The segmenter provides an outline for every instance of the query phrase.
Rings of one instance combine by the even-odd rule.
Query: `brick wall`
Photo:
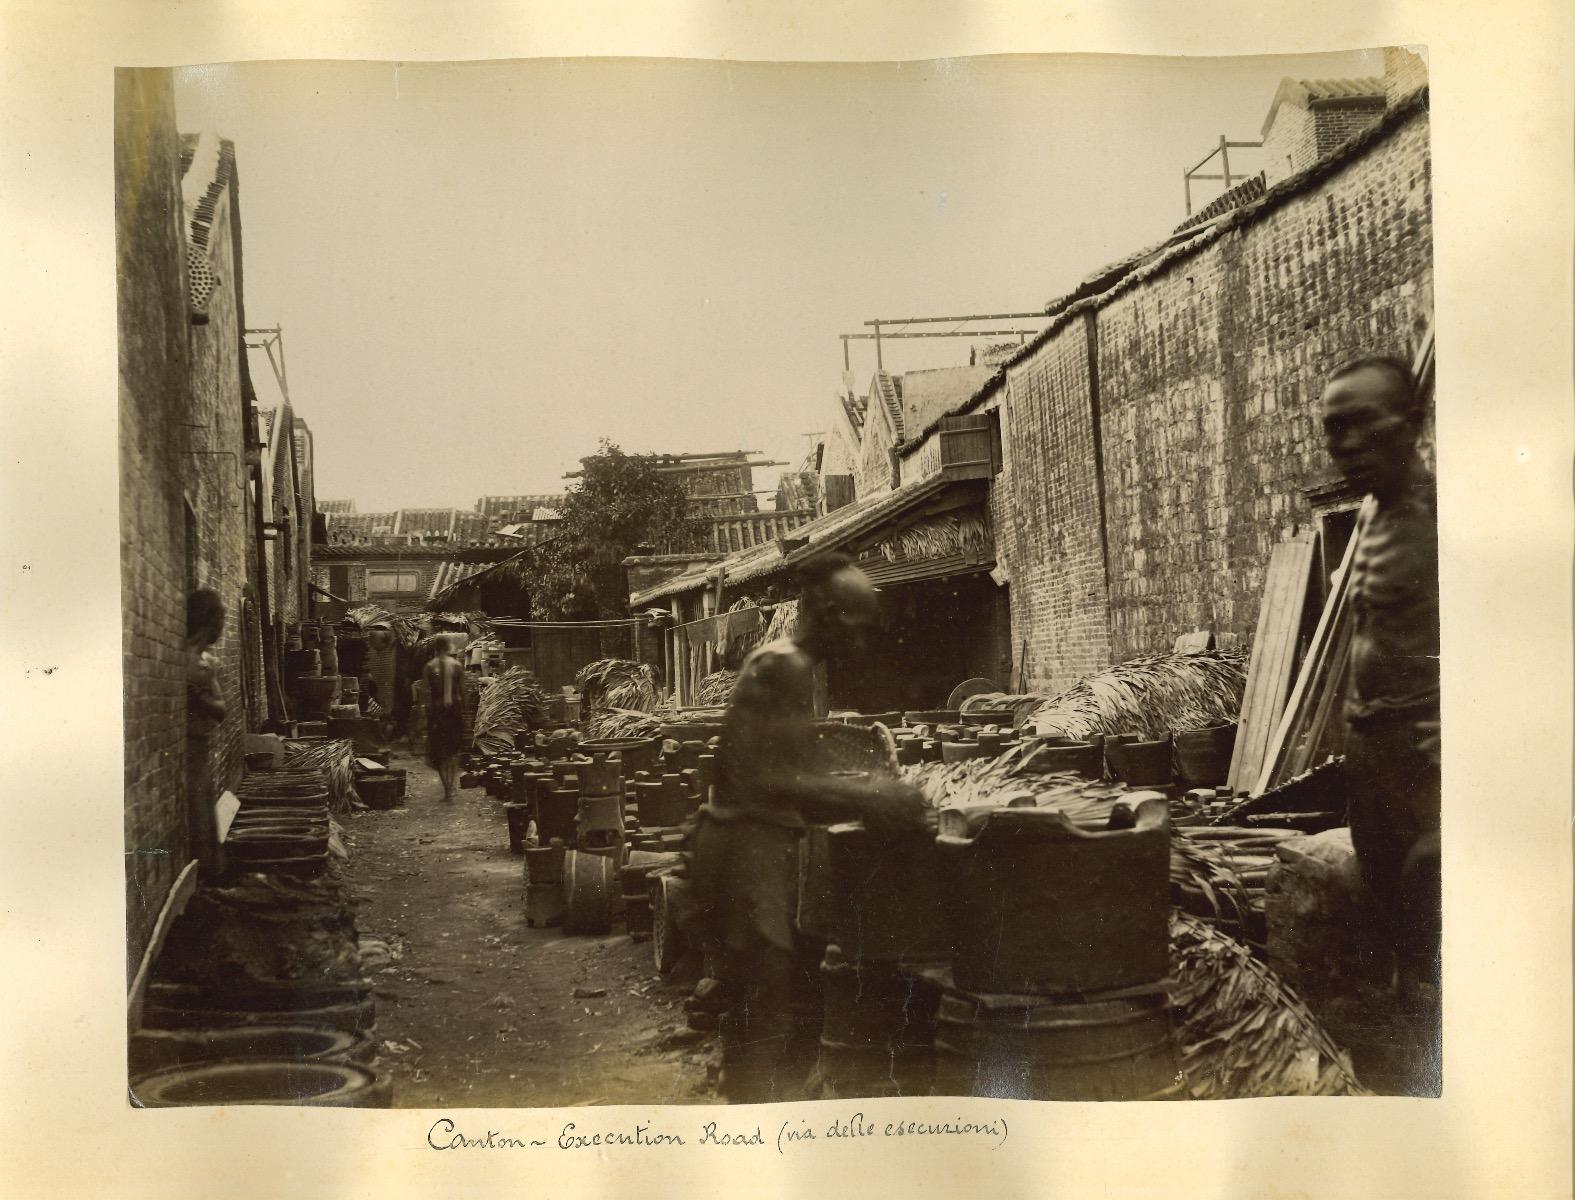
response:
[[[1004,400],[1000,394],[983,408],[1003,404],[1003,468],[991,489],[990,510],[998,556],[1010,580],[1013,661],[1027,640],[1027,679],[1032,688],[1058,690],[1109,661],[1104,564],[1100,539],[1089,368],[1089,334],[1085,321],[1074,317],[1022,362],[1008,369]]]
[[[237,783],[241,771],[245,722],[245,699],[243,691],[244,605],[252,531],[246,523],[241,362],[244,348],[236,295],[235,214],[236,193],[232,183],[218,197],[211,224],[210,259],[215,278],[207,323],[190,329],[191,375],[190,451],[180,474],[196,519],[197,585],[217,590],[227,608],[226,630],[213,649],[221,664],[221,685],[227,705],[227,719],[208,736],[208,767],[203,779],[214,794]]]
[[[1273,125],[1264,138],[1265,179],[1269,187],[1304,170],[1377,122],[1385,112],[1385,101],[1382,97],[1373,99],[1339,99],[1314,102],[1308,107],[1290,100],[1279,105]]]
[[[1312,115],[1302,104],[1287,102],[1280,105],[1275,115],[1274,123],[1264,136],[1264,172],[1267,185],[1271,187],[1302,169],[1316,159],[1317,138]]]
[[[1302,491],[1329,478],[1317,406],[1329,370],[1356,353],[1379,351],[1411,356],[1432,314],[1431,209],[1426,112],[1402,111],[1358,153],[1216,236],[1207,237],[1058,318],[1043,341],[1007,371],[1005,387],[973,411],[1002,410],[1003,464],[988,501],[999,566],[1009,576],[1013,661],[1028,642],[1028,687],[1056,691],[1093,669],[1170,647],[1179,633],[1206,626],[1251,641],[1267,562],[1275,541],[1312,517]],[[934,435],[902,459],[904,483],[931,476],[940,464]],[[1094,419],[1097,406],[1102,490],[1096,465]]]
[[[1300,491],[1321,479],[1327,468],[1317,407],[1327,373],[1341,360],[1362,351],[1388,351],[1410,356],[1433,310],[1427,119],[1420,113],[1380,143],[1314,187],[1116,297],[1098,310],[1099,366],[1110,566],[1110,649],[1115,661],[1168,648],[1177,634],[1199,625],[1252,635],[1272,544],[1311,515]]]
[[[1332,102],[1316,106],[1313,113],[1316,139],[1316,157],[1323,158],[1357,135],[1372,127],[1383,115],[1387,105],[1381,97],[1373,100]]]
[[[188,826],[182,799],[185,715],[184,648],[185,504],[180,484],[189,416],[189,323],[178,183],[180,145],[175,126],[172,86],[169,71],[118,70],[115,77],[115,168],[116,192],[122,615],[123,620],[124,756],[128,978],[134,971],[171,883],[191,857]]]
[[[859,498],[890,490],[891,470],[890,453],[896,442],[889,416],[876,400],[872,400],[866,419],[855,474],[855,496]]]

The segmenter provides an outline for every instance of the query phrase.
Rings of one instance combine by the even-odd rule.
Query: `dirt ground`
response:
[[[556,928],[530,929],[524,917],[522,860],[510,854],[502,806],[479,789],[460,791],[452,804],[443,804],[436,776],[422,760],[397,754],[392,765],[408,770],[406,805],[390,812],[358,812],[346,821],[351,874],[359,894],[358,927],[376,992],[381,1064],[394,1072],[396,1107],[499,1107],[570,1106],[603,1103],[695,1103],[713,1099],[715,1041],[688,1030],[683,1006],[689,987],[663,982],[652,966],[650,945],[617,930],[607,937],[568,937]]]

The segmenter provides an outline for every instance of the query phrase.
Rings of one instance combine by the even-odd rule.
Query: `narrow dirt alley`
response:
[[[370,977],[375,981],[381,1061],[394,1072],[396,1107],[536,1107],[615,1103],[696,1103],[714,1098],[708,1080],[715,1046],[687,1028],[683,1005],[689,989],[664,982],[652,967],[650,942],[634,940],[617,928],[607,937],[568,937],[559,928],[531,929],[524,917],[522,860],[510,854],[503,806],[480,789],[461,790],[452,804],[444,804],[435,775],[422,760],[396,753],[392,765],[408,770],[406,804],[390,812],[356,812],[346,823],[351,869],[359,895],[358,924]]]

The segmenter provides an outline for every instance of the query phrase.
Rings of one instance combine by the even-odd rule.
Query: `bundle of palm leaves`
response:
[[[697,705],[705,707],[721,707],[727,705],[730,701],[738,679],[738,672],[729,670],[721,670],[705,676],[700,680],[696,688],[695,701]]]
[[[499,753],[514,749],[516,733],[544,726],[547,722],[546,700],[535,683],[533,675],[523,667],[513,667],[498,676],[481,692],[477,701],[473,739],[475,748],[487,753]]]
[[[654,710],[657,700],[656,674],[650,665],[629,660],[608,658],[594,661],[581,668],[575,677],[576,690],[580,692],[584,709],[615,708],[648,712]]]
[[[653,737],[660,734],[661,722],[648,712],[617,708],[598,708],[583,719],[582,728],[586,739],[594,741],[602,741],[634,738]]]
[[[972,759],[954,763],[928,762],[902,767],[902,776],[919,789],[932,808],[969,808],[979,806],[1004,806],[1010,801],[1025,803],[1031,797],[1033,807],[1061,810],[1074,824],[1104,827],[1115,805],[1128,793],[1126,789],[1066,773],[1045,773],[1035,768],[1038,748],[1025,743],[1012,747],[997,757]]]
[[[1297,996],[1246,947],[1202,920],[1174,910],[1171,919],[1172,1004],[1176,1013],[1182,1053],[1182,1067],[1191,1099],[1215,1099],[1299,1095],[1366,1095],[1345,1052],[1339,1049]]]
[[[369,629],[378,625],[385,625],[393,631],[402,645],[411,646],[421,637],[418,628],[410,619],[396,614],[380,605],[367,603],[348,609],[344,619],[363,629]]]
[[[1265,934],[1265,891],[1268,873],[1276,860],[1276,848],[1282,841],[1301,836],[1296,830],[1239,828],[1222,826],[1186,826],[1173,829],[1171,844],[1171,884],[1177,900],[1187,911],[1249,941],[1260,942]]]
[[[991,551],[993,540],[988,520],[980,514],[946,514],[911,526],[879,543],[877,549],[888,561],[927,560],[956,555],[970,555],[980,559]]]
[[[282,766],[289,768],[315,768],[323,771],[328,785],[330,811],[339,814],[348,813],[353,803],[359,802],[359,796],[354,786],[353,763],[353,743],[347,738],[305,741],[285,740]]]
[[[773,610],[763,635],[762,642],[768,642],[784,638],[791,638],[796,635],[798,623],[798,600],[789,600],[777,604]]]
[[[1246,678],[1244,657],[1237,652],[1216,651],[1203,653],[1167,654],[1131,660],[1091,675],[1035,708],[1031,719],[1039,733],[1083,737],[1098,733],[1136,732],[1147,738],[1162,738],[1174,733],[1212,727],[1237,720]]]

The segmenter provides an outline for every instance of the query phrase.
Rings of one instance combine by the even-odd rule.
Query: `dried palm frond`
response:
[[[902,776],[916,786],[933,808],[967,807],[1005,803],[1031,796],[1034,807],[1057,809],[1078,825],[1104,825],[1116,804],[1129,793],[1127,789],[1061,772],[1049,773],[1038,770],[1039,748],[1025,744],[1014,746],[995,758],[978,758],[955,763],[929,762],[902,767]]]
[[[381,625],[388,627],[396,636],[402,645],[412,646],[421,636],[418,626],[408,618],[394,613],[380,605],[367,603],[349,609],[345,614],[345,620],[364,630]]]
[[[738,672],[729,670],[722,670],[704,676],[699,682],[696,688],[695,699],[698,705],[709,707],[724,706],[730,702],[738,677]]]
[[[353,743],[347,739],[330,739],[325,741],[306,742],[290,740],[284,742],[283,766],[287,768],[313,768],[323,770],[328,786],[330,811],[339,814],[348,813],[352,804],[360,801],[354,785],[353,766]]]
[[[1294,992],[1240,943],[1188,914],[1173,910],[1171,920],[1172,1004],[1177,1016],[1183,1072],[1192,1099],[1246,1098],[1291,1095],[1369,1095],[1355,1076],[1348,1054],[1338,1048]]]
[[[1037,732],[1083,737],[1093,734],[1135,732],[1145,737],[1161,738],[1177,732],[1207,728],[1237,720],[1245,684],[1244,658],[1239,653],[1222,651],[1190,654],[1167,654],[1132,660],[1090,675],[1036,708],[1031,717]]]
[[[473,740],[474,747],[487,753],[498,753],[514,749],[516,733],[540,727],[547,723],[545,700],[530,672],[520,667],[513,667],[498,676],[482,691],[477,699]]]
[[[575,677],[576,689],[581,695],[586,710],[608,707],[645,711],[654,709],[657,698],[655,673],[650,665],[629,660],[608,658],[594,661],[581,668]]]
[[[762,641],[767,642],[796,636],[798,623],[798,600],[789,600],[777,604],[773,610],[763,635]]]
[[[601,708],[594,711],[582,721],[582,727],[585,737],[590,740],[598,741],[657,736],[661,731],[661,722],[650,713],[619,708]]]
[[[1194,826],[1173,828],[1171,843],[1171,884],[1188,912],[1252,941],[1262,938],[1267,876],[1275,861],[1275,848],[1284,840],[1301,836],[1294,830]]]
[[[921,561],[959,555],[983,558],[992,552],[993,540],[988,520],[980,514],[946,514],[913,525],[880,542],[876,548],[888,561]]]

